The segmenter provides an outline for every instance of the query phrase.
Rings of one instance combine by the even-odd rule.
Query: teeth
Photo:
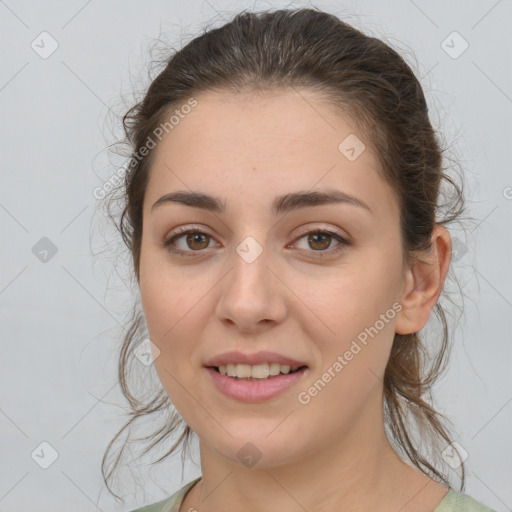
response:
[[[219,366],[219,372],[230,377],[245,378],[267,379],[270,376],[275,376],[281,374],[287,374],[297,369],[298,367],[292,369],[289,365],[282,365],[278,363],[264,363],[256,365],[240,364],[231,364]]]
[[[269,375],[270,375],[274,376],[280,374],[278,373],[282,373],[286,374],[291,370],[289,366],[283,365],[278,364],[280,363],[272,363],[269,365]]]

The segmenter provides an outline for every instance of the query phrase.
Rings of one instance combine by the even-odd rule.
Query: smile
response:
[[[263,363],[255,365],[243,364],[238,363],[236,364],[229,364],[216,367],[221,374],[241,379],[265,379],[283,374],[293,373],[303,367],[301,366],[296,366],[292,368],[288,365],[283,365],[279,363]]]
[[[231,376],[221,373],[219,369],[215,367],[206,368],[216,387],[223,395],[235,400],[247,402],[262,402],[275,397],[296,385],[301,381],[308,369],[305,365],[293,371],[287,368],[288,373],[279,373],[275,375],[269,375],[265,378]],[[242,366],[247,366],[251,369],[250,365],[239,365]]]

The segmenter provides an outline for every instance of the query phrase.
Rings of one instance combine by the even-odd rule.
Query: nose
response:
[[[279,278],[279,274],[273,266],[269,251],[249,237],[244,245],[243,241],[233,253],[229,262],[231,269],[221,285],[219,300],[216,307],[216,314],[220,321],[236,327],[240,332],[254,333],[264,328],[268,328],[283,321],[286,316],[286,298],[287,288]]]

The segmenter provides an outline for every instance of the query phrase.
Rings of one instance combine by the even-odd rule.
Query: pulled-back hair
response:
[[[409,66],[397,52],[378,38],[369,37],[333,15],[312,8],[254,13],[243,11],[222,27],[208,30],[168,57],[164,68],[152,82],[142,100],[131,108],[123,117],[123,126],[132,156],[122,184],[122,213],[116,218],[111,215],[131,255],[134,273],[138,282],[143,218],[143,203],[154,151],[141,151],[173,111],[200,93],[215,90],[236,94],[242,91],[270,91],[280,89],[305,87],[321,93],[333,108],[350,115],[380,160],[384,178],[395,193],[400,209],[400,228],[404,263],[409,264],[423,251],[429,249],[434,225],[449,223],[459,218],[465,209],[462,188],[447,174],[438,136],[431,124],[422,87]],[[445,368],[450,344],[449,328],[444,308],[438,302],[433,309],[442,327],[435,353],[431,355],[421,333],[395,334],[383,381],[385,424],[387,435],[395,450],[426,474],[439,481],[448,483],[446,475],[433,461],[452,440],[444,417],[431,405],[431,387]],[[165,411],[166,419],[161,428],[146,438],[152,441],[143,453],[180,432],[176,441],[157,462],[172,454],[182,442],[187,446],[192,430],[173,409],[167,393],[160,387],[151,398],[140,401],[129,386],[129,362],[138,343],[147,337],[143,312],[136,304],[121,348],[118,369],[121,388],[130,406],[130,418],[109,443],[102,462],[102,474],[110,493],[109,481],[119,462],[125,443],[111,465],[107,464],[117,438],[138,419]],[[450,202],[442,203],[443,181],[453,191]],[[464,490],[464,464],[461,465],[461,490]],[[419,448],[419,440],[426,445],[429,455]]]

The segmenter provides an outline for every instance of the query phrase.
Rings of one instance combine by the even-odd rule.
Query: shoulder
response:
[[[202,478],[199,477],[184,486],[171,496],[163,500],[135,509],[129,512],[178,512],[181,505],[183,501],[185,495],[190,488],[197,482]]]
[[[496,512],[495,510],[488,507],[471,497],[467,495],[450,488],[450,489],[446,495],[433,512]]]

